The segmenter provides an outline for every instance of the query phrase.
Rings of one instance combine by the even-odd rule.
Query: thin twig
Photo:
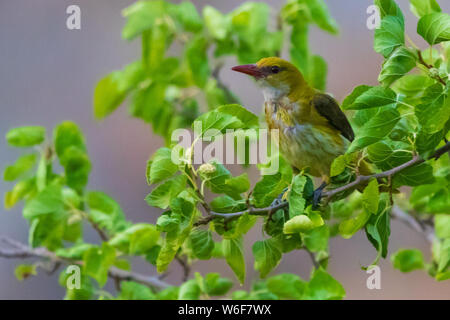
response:
[[[419,50],[417,50],[418,57],[419,59],[419,63],[426,67],[427,69],[431,69],[435,67],[434,66],[430,64],[427,63],[424,59],[421,51]],[[445,86],[446,86],[446,82],[440,77],[442,76],[437,75],[436,78],[439,82]]]
[[[22,259],[31,258],[35,258],[43,260],[48,260],[57,265],[83,265],[82,261],[78,261],[64,258],[58,256],[54,253],[43,247],[37,248],[31,248],[24,244],[5,236],[0,236],[0,244],[2,242],[11,248],[0,248],[0,257],[7,258],[17,258]],[[156,276],[149,276],[134,272],[123,270],[112,266],[108,271],[109,276],[114,279],[118,279],[118,281],[134,281],[148,286],[152,288],[162,289],[170,286],[166,282],[162,281]]]
[[[393,176],[401,171],[424,162],[426,160],[417,155],[411,159],[411,160],[389,170],[376,174],[364,176],[359,176],[353,181],[338,188],[323,192],[322,196],[329,200],[339,193],[354,189],[360,185],[374,178],[377,179],[388,178]],[[209,215],[197,221],[194,226],[206,225],[216,217],[221,217],[227,219],[238,217],[245,214],[261,216],[264,216],[283,208],[287,207],[290,204],[286,201],[277,204],[262,208],[256,208],[250,207],[242,211],[231,213],[219,213],[209,210]],[[436,150],[434,154],[427,159],[437,159],[450,150],[450,142],[447,142],[444,146]]]
[[[396,219],[402,222],[412,229],[424,235],[424,236],[429,243],[433,243],[433,241],[435,238],[434,232],[432,227],[425,225],[423,225],[417,221],[414,217],[409,214],[396,205],[392,206],[391,215],[394,219]]]

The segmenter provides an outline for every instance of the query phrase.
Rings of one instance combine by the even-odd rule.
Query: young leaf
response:
[[[190,41],[186,49],[186,59],[190,69],[192,77],[196,85],[201,88],[204,88],[210,74],[210,69],[208,63],[208,58],[207,54],[208,44],[207,40],[202,36],[198,36]]]
[[[147,173],[147,180],[149,184],[158,183],[172,176],[178,169],[177,165],[173,163],[171,156],[172,156],[172,150],[168,148],[159,148],[148,163],[149,169]]]
[[[356,110],[372,108],[376,108],[393,105],[397,103],[397,98],[396,94],[392,89],[383,87],[372,87],[363,85],[355,88],[351,95],[348,96],[344,101],[342,107],[344,109],[352,110]]]
[[[260,271],[260,277],[264,278],[278,265],[281,260],[282,254],[281,245],[280,241],[276,238],[271,238],[264,240],[255,242],[252,248],[253,253],[255,261],[254,266],[255,270]]]
[[[377,258],[375,260],[372,264],[377,264],[380,257],[386,258],[387,254],[390,232],[390,209],[385,207],[388,206],[384,200],[384,205],[380,207],[377,215],[372,215],[367,223],[366,228],[366,234],[369,240],[378,252]]]
[[[380,14],[382,19],[383,19],[387,16],[393,16],[397,17],[403,21],[404,21],[404,17],[399,7],[394,0],[375,0],[375,5],[377,5],[380,10]]]
[[[389,134],[400,119],[400,114],[396,109],[390,108],[385,108],[383,109],[379,109],[373,117],[361,127],[357,134],[356,139],[352,143],[349,148],[348,153],[354,152],[372,144],[380,140]]]
[[[86,202],[89,208],[88,214],[89,218],[97,225],[101,228],[107,230],[109,234],[114,234],[118,232],[122,231],[128,227],[128,223],[125,219],[125,216],[120,206],[114,199],[102,192],[94,191],[87,193]]]
[[[203,15],[205,22],[206,27],[208,31],[212,36],[214,38],[220,40],[224,40],[227,34],[229,29],[229,25],[228,20],[224,17],[220,11],[209,5],[206,5],[203,10]]]
[[[149,205],[165,209],[169,206],[171,200],[178,196],[179,193],[186,189],[186,177],[183,175],[178,175],[166,181],[159,185],[154,189],[152,191],[145,199]]]
[[[363,194],[362,195],[363,206],[366,211],[370,213],[375,214],[378,212],[379,196],[379,194],[378,183],[376,179],[372,179],[364,190]]]
[[[166,13],[167,7],[167,2],[160,0],[156,1],[140,1],[135,3],[123,10],[123,15],[127,20],[126,24],[122,31],[122,37],[125,39],[130,40],[134,38],[144,31],[152,28],[158,18],[164,17]]]
[[[281,173],[278,173],[274,175],[264,175],[260,181],[256,183],[255,187],[253,191],[254,202],[256,207],[266,207],[270,205],[273,201],[284,189],[284,188],[288,186],[288,182],[281,179]]]
[[[6,167],[3,173],[3,179],[6,181],[14,181],[25,173],[29,171],[35,164],[36,162],[36,158],[37,158],[35,154],[27,154],[29,155],[24,155],[17,159],[15,163],[12,165]]]
[[[36,265],[20,264],[22,265],[17,266],[15,269],[14,273],[17,279],[17,280],[22,281],[31,276],[33,276],[37,275],[37,269]]]
[[[226,278],[222,278],[218,273],[208,273],[204,278],[204,284],[206,293],[210,296],[220,296],[224,295],[230,290],[233,285],[233,283],[230,279]]]
[[[393,264],[393,267],[403,272],[410,272],[414,270],[423,269],[424,267],[424,259],[423,255],[421,251],[416,249],[402,249],[391,255],[391,260]]]
[[[404,45],[404,24],[403,20],[395,16],[387,16],[383,19],[382,19],[380,28],[375,30],[374,45],[374,50],[382,55],[386,58],[398,47]]]
[[[96,119],[103,119],[117,109],[122,103],[128,94],[144,77],[144,73],[141,61],[130,64],[122,70],[115,71],[107,75],[100,80],[95,87],[93,99],[94,115]]]
[[[192,248],[192,252],[195,257],[202,260],[207,260],[211,258],[212,253],[214,249],[214,242],[212,238],[212,233],[209,231],[198,229],[196,229],[190,233],[189,238],[190,247]]]
[[[95,279],[99,284],[101,288],[106,284],[108,277],[108,270],[113,264],[116,258],[116,254],[114,248],[107,244],[108,243],[103,243],[101,248],[92,248],[86,251],[83,256],[84,265],[83,266],[83,270],[85,274],[90,276]]]
[[[308,284],[304,294],[302,298],[308,300],[334,300],[341,299],[345,297],[345,291],[342,285],[322,268],[318,268],[320,269],[315,270]]]
[[[304,190],[307,182],[307,176],[297,175],[293,179],[291,189],[289,193],[289,215],[291,218],[295,216],[303,214],[305,207],[306,201],[303,195]]]
[[[436,236],[442,239],[446,238],[450,238],[450,215],[448,214],[437,214],[439,215],[435,215],[435,224]]]
[[[144,285],[131,281],[122,281],[121,284],[121,290],[119,296],[116,298],[119,300],[155,300],[156,298],[155,294],[151,290],[151,289]]]
[[[195,279],[191,279],[181,285],[179,289],[178,300],[198,300],[200,297],[201,291]]]
[[[434,84],[426,89],[422,98],[422,104],[416,105],[415,112],[416,116],[424,131],[429,134],[435,133],[443,129],[450,116],[450,99],[446,98],[447,93],[443,88],[441,84]]]
[[[244,254],[243,250],[243,241],[242,236],[238,238],[228,239],[224,239],[222,242],[222,248],[225,259],[228,264],[233,271],[241,284],[244,284],[246,271]]]
[[[17,147],[29,147],[35,145],[41,144],[44,140],[46,131],[44,127],[34,126],[26,126],[24,127],[20,127],[12,129],[6,134],[6,139],[8,143],[12,146]]]
[[[267,279],[267,288],[281,299],[293,299],[300,300],[308,284],[298,276],[294,274],[285,273],[274,276]]]
[[[419,18],[421,17],[432,13],[441,12],[441,9],[439,5],[436,0],[410,0],[410,7],[412,12]]]
[[[433,13],[425,15],[419,20],[417,30],[418,34],[420,35],[431,45],[450,40],[450,16],[446,13]]]
[[[390,86],[393,82],[402,77],[410,71],[416,66],[416,62],[417,58],[415,54],[410,50],[405,47],[401,46],[394,51],[384,63],[380,74],[378,80],[381,83],[385,86]]]

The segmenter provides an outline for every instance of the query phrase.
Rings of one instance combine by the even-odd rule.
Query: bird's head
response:
[[[287,61],[277,57],[268,57],[260,60],[255,64],[242,65],[233,67],[232,70],[250,75],[254,77],[259,85],[261,86],[266,99],[277,99],[283,96],[290,96],[295,91],[301,91],[303,87],[306,87],[307,85],[300,71],[292,64]]]

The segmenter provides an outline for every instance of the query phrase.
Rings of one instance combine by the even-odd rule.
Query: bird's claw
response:
[[[327,184],[326,183],[322,183],[315,191],[314,189],[313,196],[313,201],[312,205],[313,209],[317,209],[321,201],[323,191]]]

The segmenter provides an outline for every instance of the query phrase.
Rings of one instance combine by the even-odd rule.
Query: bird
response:
[[[269,57],[260,59],[257,63],[234,66],[231,70],[252,76],[261,89],[264,97],[264,105],[265,119],[269,130],[278,129],[278,147],[284,159],[298,172],[303,171],[313,176],[322,178],[322,184],[313,192],[313,206],[317,206],[321,199],[323,190],[330,182],[330,167],[335,158],[344,154],[355,137],[353,129],[346,116],[340,108],[338,102],[331,96],[316,89],[309,85],[302,74],[295,65],[278,57]]]

